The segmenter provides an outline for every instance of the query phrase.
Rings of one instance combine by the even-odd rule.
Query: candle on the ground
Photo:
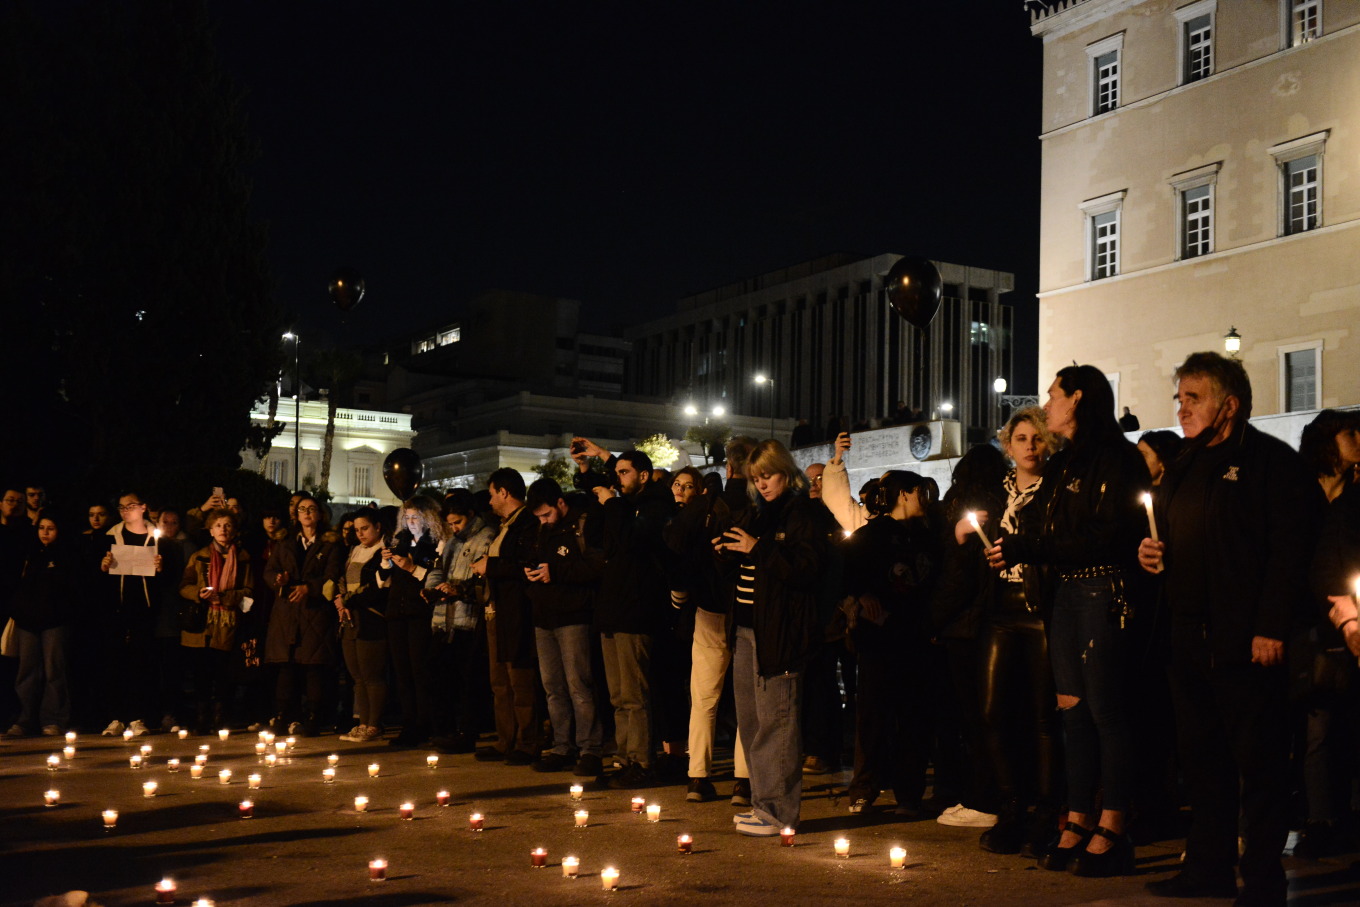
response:
[[[185,740],[189,735],[189,731],[186,729],[181,729],[177,732],[177,736],[179,740]]]
[[[648,821],[654,823],[659,822],[661,809],[660,804],[653,803],[646,806],[646,813]]]
[[[220,784],[230,784],[232,773],[230,769],[222,769],[218,774]]]
[[[479,832],[483,830],[484,826],[484,816],[480,813],[472,813],[469,817],[469,826],[470,830]]]
[[[44,794],[44,805],[47,807],[54,807],[58,805],[60,798],[60,794],[58,790],[54,789],[49,789]]]
[[[582,798],[584,789],[582,784],[573,784],[570,788],[570,793],[571,799],[580,801]]]
[[[414,805],[410,802],[403,802],[399,807],[401,818],[405,820],[409,820],[413,819],[414,811]]]
[[[265,763],[266,767],[272,768],[277,765],[277,756],[273,753],[268,753],[265,757]]]
[[[156,903],[161,905],[174,904],[177,891],[177,887],[174,881],[169,878],[164,878],[155,886],[156,898]]]
[[[336,770],[329,767],[323,770],[323,783],[333,783],[335,778]]]
[[[332,754],[328,755],[327,760],[328,764],[333,767],[337,765],[339,761],[340,757],[336,754]]]
[[[230,730],[226,728],[218,730],[218,736],[220,741],[225,742],[229,739],[230,734]]]
[[[249,789],[260,789],[262,781],[262,776],[258,773],[251,773],[248,777],[248,785]]]
[[[65,732],[65,740],[68,745],[72,745],[76,742],[78,738],[76,732],[72,731]]]
[[[180,760],[177,758],[170,758],[167,762],[167,770],[171,773],[178,773],[180,766]]]
[[[781,846],[790,847],[794,846],[795,836],[795,830],[791,827],[784,827],[780,832]]]
[[[118,816],[118,810],[107,809],[102,812],[102,817],[105,829],[108,830],[116,827]]]
[[[631,810],[635,813],[640,813],[643,811],[645,804],[645,799],[642,797],[633,797],[631,800]]]
[[[266,744],[262,741],[254,743],[254,750],[258,758],[263,756],[266,750]]]
[[[387,861],[380,859],[374,859],[369,862],[368,867],[370,881],[382,881],[386,880]]]
[[[576,827],[587,827],[589,814],[587,810],[581,809],[575,812],[574,815],[575,823]]]
[[[47,757],[46,764],[47,770],[54,772],[58,770],[61,762],[61,757],[55,753]],[[138,768],[137,764],[133,763],[132,768]],[[134,760],[140,758],[133,756]]]
[[[439,760],[438,755],[432,754],[426,757],[427,766],[432,769],[437,767]]]
[[[442,807],[446,807],[450,805],[450,792],[446,790],[441,790],[436,793],[437,804]]]
[[[850,843],[847,839],[842,837],[835,840],[833,845],[836,856],[844,858],[849,857],[850,847]]]
[[[147,781],[142,785],[144,798],[155,798],[158,787],[158,783],[155,781]]]
[[[369,799],[367,796],[360,795],[355,797],[354,802],[354,807],[357,812],[366,812],[368,807]]]
[[[135,770],[142,768],[143,762],[143,757],[137,753],[129,757],[129,763],[131,768]],[[54,755],[48,762],[53,763],[56,758]]]
[[[203,777],[204,769],[203,764],[195,763],[190,768],[191,779],[198,780]]]
[[[378,763],[371,763],[368,767],[368,773],[371,778],[379,777],[380,767]]]
[[[577,878],[579,871],[579,858],[572,856],[565,856],[562,861],[562,868],[563,876],[569,878]]]
[[[249,819],[253,817],[254,802],[250,800],[244,800],[239,803],[238,808],[240,818],[245,819]]]
[[[601,881],[603,890],[608,891],[614,891],[617,887],[620,873],[619,870],[613,867],[607,867],[601,871]]]
[[[905,849],[899,846],[895,846],[890,849],[889,854],[891,867],[895,869],[900,869],[904,868],[906,860],[906,853]]]
[[[531,851],[531,866],[534,868],[542,868],[546,866],[547,854],[546,849],[540,847]]]
[[[693,837],[689,834],[680,834],[677,839],[677,843],[678,851],[682,854],[691,854],[693,849]]]
[[[63,748],[62,754],[64,761],[69,761],[74,758],[76,751],[75,747],[69,745]]]
[[[200,753],[195,756],[195,763],[199,765],[206,765],[208,758],[208,754]]]

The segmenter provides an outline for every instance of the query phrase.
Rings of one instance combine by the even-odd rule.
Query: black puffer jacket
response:
[[[533,607],[533,626],[550,630],[573,625],[590,624],[592,620],[592,605],[603,569],[603,556],[598,547],[587,543],[590,521],[598,516],[598,507],[587,509],[572,506],[566,515],[562,516],[552,525],[539,525],[534,558],[538,564],[548,564],[550,582],[530,582],[526,589]]]

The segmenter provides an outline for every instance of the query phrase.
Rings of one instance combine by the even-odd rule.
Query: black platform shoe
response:
[[[1064,825],[1063,830],[1072,832],[1080,836],[1078,842],[1070,847],[1055,846],[1038,858],[1038,865],[1044,869],[1054,871],[1063,871],[1068,869],[1070,863],[1078,853],[1083,852],[1093,833],[1093,829],[1087,829],[1069,821]]]
[[[1112,841],[1111,846],[1106,852],[1095,853],[1085,850],[1077,854],[1072,866],[1073,875],[1098,878],[1132,874],[1134,870],[1134,848],[1131,840],[1126,833],[1116,832],[1099,825],[1092,833]]]

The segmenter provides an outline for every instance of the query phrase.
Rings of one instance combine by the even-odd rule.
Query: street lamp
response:
[[[770,420],[770,437],[772,440],[775,429],[774,425],[775,421],[775,403],[773,387],[775,381],[763,373],[758,373],[753,377],[753,382],[759,386],[769,385],[770,389],[769,414]]]
[[[999,377],[994,380],[993,385],[994,392],[998,394],[1004,394],[1008,387],[1008,381],[1003,377]]]
[[[295,492],[300,490],[300,360],[299,356],[300,338],[295,332],[290,331],[282,334],[282,339],[293,342],[294,348],[294,382],[293,386],[295,405],[295,474],[293,488]]]
[[[1237,358],[1237,355],[1241,347],[1241,336],[1236,330],[1233,325],[1223,339],[1225,351],[1233,358]]]

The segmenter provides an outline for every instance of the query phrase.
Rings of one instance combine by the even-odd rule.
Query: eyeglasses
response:
[[[141,502],[134,502],[136,503],[124,504],[120,504],[118,507],[119,512],[128,512],[134,510],[139,507],[143,507],[146,505]]]
[[[297,513],[315,513],[320,512],[318,508],[314,506],[304,506],[297,508]]]

